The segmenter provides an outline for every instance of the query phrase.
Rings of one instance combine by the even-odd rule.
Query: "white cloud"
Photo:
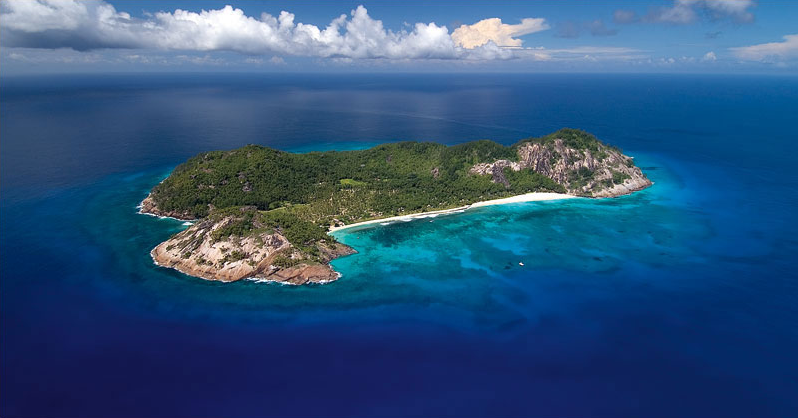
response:
[[[798,34],[793,34],[783,36],[784,41],[760,44],[750,46],[730,48],[733,54],[739,59],[751,61],[771,61],[798,58]]]
[[[501,47],[520,47],[523,41],[515,37],[550,29],[544,18],[527,18],[522,20],[520,24],[512,25],[502,23],[501,19],[497,18],[491,18],[482,20],[472,25],[462,25],[453,32],[451,38],[458,45],[468,49],[472,49],[492,42]]]
[[[296,22],[293,14],[283,11],[277,17],[264,13],[258,18],[246,15],[242,10],[227,6],[218,10],[159,12],[141,19],[134,18],[103,1],[55,0],[0,1],[0,40],[4,46],[47,49],[68,48],[79,51],[114,48],[147,49],[203,52],[232,51],[250,55],[287,55],[341,59],[376,59],[399,60],[429,59],[458,60],[485,60],[514,58],[512,53],[497,46],[521,46],[521,41],[512,37],[547,29],[544,19],[523,19],[520,25],[503,25],[499,19],[489,19],[457,29],[469,39],[476,39],[479,33],[485,39],[468,41],[469,49],[461,46],[464,42],[456,42],[446,27],[430,23],[416,23],[398,31],[387,30],[381,21],[371,18],[364,6],[359,6],[348,15],[340,15],[324,27]]]
[[[650,21],[680,24],[686,24],[695,21],[697,16],[695,11],[692,6],[692,4],[684,1],[677,1],[673,7],[663,8],[649,14],[646,19]]]
[[[188,63],[198,65],[224,65],[226,62],[219,58],[214,58],[207,54],[203,56],[195,56],[179,55],[175,57],[176,61],[179,63]]]
[[[731,17],[740,22],[749,22],[753,20],[754,16],[748,9],[753,7],[755,4],[753,0],[705,0],[700,3],[710,13],[711,17],[718,19],[725,17]]]
[[[45,2],[33,1],[20,1],[16,2],[3,2],[3,8],[8,9],[3,23],[10,28],[27,32],[36,32],[46,30],[68,30],[75,29],[79,26],[85,15],[90,13],[89,7],[91,4],[80,3],[75,1]]]
[[[716,54],[712,51],[708,52],[702,57],[703,62],[704,61],[709,62],[713,62],[717,60]]]
[[[549,49],[541,47],[533,48],[524,48],[515,52],[520,56],[525,56],[534,60],[541,61],[576,61],[583,60],[595,62],[598,61],[623,61],[640,60],[649,57],[642,51],[634,48],[614,47],[580,46],[580,47],[557,49]]]
[[[150,64],[168,65],[169,63],[168,59],[160,56],[147,55],[135,54],[130,54],[119,57],[119,60],[133,63]]]
[[[729,18],[740,23],[745,23],[753,21],[754,17],[752,13],[748,10],[755,5],[754,0],[675,0],[673,6],[656,9],[650,13],[644,19],[648,21],[676,24],[687,24],[695,22],[699,18],[701,13],[703,13],[712,19],[717,20]]]
[[[42,54],[41,51],[24,49],[18,49],[13,52],[9,53],[4,57],[23,63],[39,64],[44,63],[69,64],[91,64],[105,61],[105,59],[101,54],[89,53],[85,53],[69,50],[49,50]]]

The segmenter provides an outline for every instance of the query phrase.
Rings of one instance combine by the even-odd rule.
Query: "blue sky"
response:
[[[424,2],[420,1],[141,1],[7,0],[0,3],[0,58],[4,74],[51,72],[220,71],[284,72],[303,71],[464,71],[557,72],[689,72],[728,73],[798,73],[798,2],[741,0],[569,1],[509,2],[463,1]]]

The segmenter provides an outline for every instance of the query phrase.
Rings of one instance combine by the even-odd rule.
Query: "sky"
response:
[[[0,5],[0,75],[46,73],[234,71],[239,72],[509,72],[770,73],[798,74],[798,1],[710,0],[607,1],[570,0],[556,1],[261,1],[1,0]]]

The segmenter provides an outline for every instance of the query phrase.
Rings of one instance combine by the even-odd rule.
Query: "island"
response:
[[[333,229],[403,217],[461,210],[490,203],[574,197],[602,198],[624,195],[643,189],[652,184],[630,157],[586,132],[574,129],[563,129],[543,137],[523,139],[509,147],[486,139],[449,146],[431,142],[404,142],[386,143],[366,150],[292,153],[250,144],[236,150],[204,152],[177,166],[168,177],[153,188],[139,206],[142,213],[193,221],[192,225],[154,248],[150,254],[157,265],[173,268],[191,276],[226,282],[248,279],[292,284],[327,283],[340,277],[328,263],[335,258],[356,252],[329,234]]]

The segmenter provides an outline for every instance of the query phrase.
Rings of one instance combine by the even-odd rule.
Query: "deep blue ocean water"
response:
[[[798,130],[798,77],[653,75],[211,75],[21,76],[0,81],[0,416],[140,417],[219,416],[569,416],[734,417],[798,415]],[[487,137],[506,144],[565,127],[582,128],[630,153],[656,184],[647,190],[616,199],[554,201],[488,207],[431,219],[337,232],[335,236],[361,252],[333,262],[344,277],[329,285],[296,287],[249,282],[219,284],[153,266],[147,251],[183,226],[180,222],[136,214],[136,204],[176,165],[196,153],[254,143],[290,150],[355,149],[393,140],[428,140],[451,144]]]

